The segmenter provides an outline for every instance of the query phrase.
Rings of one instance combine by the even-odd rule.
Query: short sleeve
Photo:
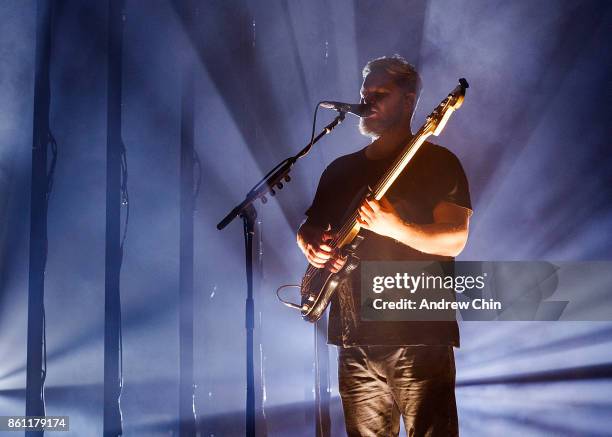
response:
[[[471,198],[470,197],[468,181],[463,168],[458,158],[451,152],[445,149],[445,157],[440,162],[438,183],[436,183],[436,190],[434,190],[434,197],[433,201],[434,205],[440,202],[448,202],[472,210]]]

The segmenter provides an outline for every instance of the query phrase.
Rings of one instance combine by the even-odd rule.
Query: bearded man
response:
[[[454,390],[455,386],[454,347],[460,346],[457,321],[416,322],[362,321],[360,317],[360,269],[356,268],[338,287],[331,303],[329,320],[328,343],[338,346],[338,378],[348,436],[398,436],[401,416],[409,436],[452,436],[459,434]],[[372,140],[368,146],[354,153],[337,158],[323,172],[313,201],[297,234],[297,243],[311,265],[337,273],[346,261],[329,244],[355,196],[363,187],[374,186],[412,137],[411,123],[421,88],[421,79],[413,66],[399,56],[372,59],[364,68],[360,102],[370,104],[371,115],[360,120],[360,132]],[[472,210],[466,176],[457,157],[447,149],[430,143],[424,143],[405,170],[381,200],[365,200],[359,209],[359,220],[364,238],[356,253],[361,260],[433,260],[450,261],[461,252],[466,243]]]

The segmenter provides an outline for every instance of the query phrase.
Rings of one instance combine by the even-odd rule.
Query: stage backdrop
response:
[[[471,83],[466,100],[436,142],[452,150],[465,166],[474,208],[468,244],[459,260],[612,261],[612,176],[610,87],[612,4],[607,1],[454,0],[212,1],[126,0],[124,9],[122,135],[127,152],[130,215],[121,275],[124,388],[121,400],[125,436],[178,435],[179,323],[179,165],[182,80],[186,69],[194,74],[195,147],[201,163],[201,183],[194,216],[195,406],[201,436],[244,435],[245,392],[244,251],[241,223],[237,220],[220,233],[214,226],[276,162],[297,152],[309,140],[314,104],[323,99],[358,102],[362,67],[370,58],[398,53],[416,65],[425,83],[415,119],[415,128],[462,76]],[[70,416],[71,436],[97,436],[102,434],[103,374],[108,2],[69,0],[53,2],[50,65],[50,126],[59,150],[48,214],[48,255],[45,280],[47,359],[46,414]],[[456,351],[459,418],[462,436],[609,435],[612,424],[612,323],[587,321],[574,322],[461,322],[461,348]],[[258,203],[258,267],[262,273],[256,292],[258,428],[271,436],[314,436],[314,328],[276,300],[274,289],[300,280],[306,264],[295,243],[295,233],[311,200],[321,172],[334,158],[365,146],[368,140],[356,131],[357,120],[350,117],[294,168],[292,181],[265,205]],[[26,356],[32,126],[37,1],[4,0],[0,9],[0,355],[0,415],[25,415]],[[330,346],[331,435],[345,435],[336,379],[336,350]],[[319,128],[335,114],[319,112]],[[602,284],[579,284],[591,291]]]

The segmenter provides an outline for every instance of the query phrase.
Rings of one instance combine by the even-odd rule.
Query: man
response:
[[[362,321],[360,317],[360,272],[357,268],[347,280],[340,284],[331,303],[328,342],[339,347],[339,385],[348,436],[398,436],[400,414],[409,436],[451,436],[459,434],[454,392],[455,374],[453,347],[460,346],[457,322],[392,322]],[[467,240],[471,206],[467,180],[457,157],[446,149],[426,142],[381,201],[365,200],[359,209],[359,220],[365,238],[357,250],[361,260],[451,260],[461,252]],[[312,206],[306,212],[307,218],[298,231],[297,243],[311,265],[337,272],[346,261],[327,244],[340,225],[356,193],[364,186],[374,186],[412,136],[411,122],[420,91],[421,81],[415,69],[400,56],[377,58],[364,67],[360,101],[371,104],[372,116],[360,119],[360,132],[373,140],[366,148],[335,160],[323,172]]]

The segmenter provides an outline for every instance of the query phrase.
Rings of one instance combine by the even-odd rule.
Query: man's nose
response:
[[[362,97],[361,99],[361,103],[364,104],[373,105],[377,102],[376,101],[375,97],[371,96],[367,96],[369,97]]]

